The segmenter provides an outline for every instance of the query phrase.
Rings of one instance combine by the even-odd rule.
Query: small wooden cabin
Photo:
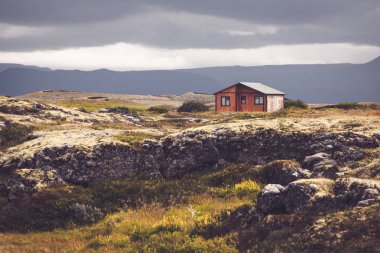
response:
[[[214,93],[215,97],[215,111],[218,112],[274,112],[280,110],[284,107],[284,97],[285,93],[260,83],[244,82],[239,82],[220,91]]]

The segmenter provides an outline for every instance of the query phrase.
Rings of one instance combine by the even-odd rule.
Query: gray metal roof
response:
[[[285,93],[281,91],[275,89],[265,85],[261,83],[245,82],[239,82],[239,83],[244,85],[248,87],[256,90],[260,92],[265,94],[276,95],[285,95]]]

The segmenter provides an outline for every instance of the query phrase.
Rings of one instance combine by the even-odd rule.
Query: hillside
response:
[[[95,92],[100,93],[116,93],[139,94],[143,95],[182,94],[190,91],[208,93],[212,93],[238,81],[255,81],[265,83],[285,92],[291,98],[304,100],[309,103],[331,103],[349,101],[375,102],[380,101],[380,57],[366,64],[335,64],[303,65],[289,65],[242,67],[237,66],[173,70],[145,71],[127,71],[121,72],[102,69],[93,71],[65,70],[59,70],[51,71],[32,68],[8,68],[0,72],[0,94],[15,96],[43,90],[52,90],[50,89]]]

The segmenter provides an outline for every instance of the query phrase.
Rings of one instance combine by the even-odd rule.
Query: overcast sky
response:
[[[380,0],[211,0],[67,0],[0,0],[0,62],[7,62],[36,65],[54,68],[73,69],[89,69],[106,68],[122,70],[190,68],[207,66],[283,64],[304,63],[335,63],[342,62],[361,63],[366,62],[380,55]]]

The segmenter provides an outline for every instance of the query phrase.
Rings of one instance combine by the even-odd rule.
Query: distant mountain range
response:
[[[90,71],[68,70],[51,70],[47,68],[42,68],[17,64],[0,64],[0,94],[15,96],[42,90],[49,90],[53,89],[79,91],[152,95],[171,94],[182,94],[190,91],[206,93],[213,93],[232,84],[240,81],[261,82],[285,92],[289,98],[300,99],[310,103],[332,103],[346,101],[371,101],[376,102],[380,101],[380,56],[372,61],[365,64],[318,64],[253,66],[249,67],[233,66],[190,69],[143,71],[113,71],[105,69]]]

